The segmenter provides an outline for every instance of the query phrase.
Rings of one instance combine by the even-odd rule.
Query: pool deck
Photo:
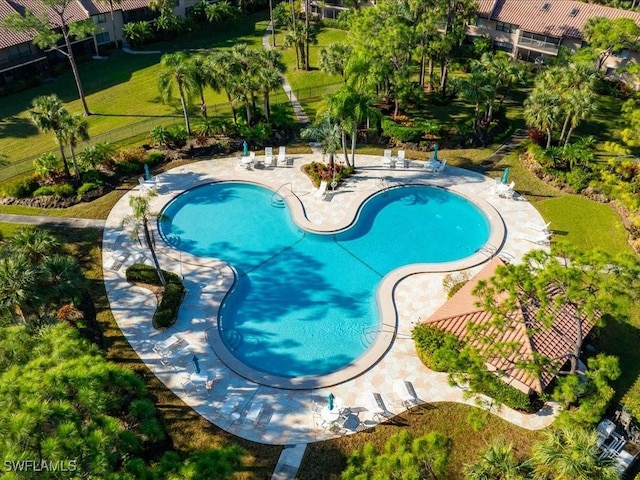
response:
[[[414,324],[428,317],[447,300],[442,281],[447,272],[463,269],[475,274],[484,261],[497,254],[517,261],[529,250],[542,247],[521,238],[534,232],[523,227],[526,222],[544,225],[542,217],[525,199],[517,195],[512,199],[500,198],[493,193],[494,180],[467,170],[451,167],[438,175],[424,171],[421,162],[413,162],[408,169],[382,168],[382,157],[358,155],[356,159],[358,173],[337,191],[322,199],[314,198],[311,182],[300,170],[300,166],[313,160],[322,161],[322,155],[294,155],[294,166],[245,169],[233,158],[206,160],[174,169],[157,177],[155,185],[158,195],[151,200],[151,211],[158,212],[174,196],[192,187],[214,181],[248,181],[279,190],[289,206],[295,221],[305,228],[316,231],[336,231],[353,223],[362,201],[378,191],[409,183],[443,187],[472,200],[490,217],[492,233],[486,248],[464,261],[441,264],[424,264],[402,267],[386,276],[378,288],[377,294],[384,326],[367,354],[341,373],[320,380],[313,378],[301,379],[286,389],[265,386],[250,380],[256,372],[247,372],[220,343],[217,327],[217,312],[234,280],[233,270],[222,261],[195,257],[169,247],[156,237],[161,266],[182,276],[187,291],[175,325],[163,332],[153,329],[151,318],[156,307],[156,297],[148,290],[130,285],[125,278],[126,266],[142,261],[149,262],[149,253],[130,237],[130,227],[122,227],[122,221],[130,212],[128,196],[140,194],[140,185],[122,197],[112,210],[105,224],[103,243],[104,280],[114,317],[132,347],[159,379],[186,403],[214,424],[234,434],[257,442],[280,445],[308,443],[355,432],[355,428],[334,433],[319,426],[320,416],[313,413],[314,405],[324,406],[330,392],[368,428],[380,423],[365,406],[370,393],[379,394],[390,416],[408,409],[393,385],[398,380],[410,382],[419,403],[447,401],[476,404],[477,400],[464,398],[464,390],[448,385],[447,374],[429,371],[417,357],[411,335]],[[493,409],[495,414],[523,428],[540,430],[555,419],[556,405],[550,405],[534,415],[522,414],[505,407]],[[153,350],[154,345],[174,334],[182,340],[180,355],[162,357]],[[204,375],[217,378],[208,391],[202,381],[188,383],[197,363]],[[401,231],[389,233],[390,238],[401,235]],[[277,386],[279,378],[269,382]]]

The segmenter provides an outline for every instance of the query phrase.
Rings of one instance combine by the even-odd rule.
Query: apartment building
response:
[[[574,1],[552,0],[479,0],[478,18],[476,24],[467,26],[469,35],[491,37],[494,48],[508,52],[515,58],[526,61],[542,63],[552,57],[557,57],[561,45],[573,52],[580,48],[583,43],[582,31],[589,18],[604,17],[612,20],[618,18],[630,18],[640,25],[640,13],[593,4]],[[610,74],[618,67],[629,61],[640,61],[638,52],[620,51],[610,57],[604,66]]]

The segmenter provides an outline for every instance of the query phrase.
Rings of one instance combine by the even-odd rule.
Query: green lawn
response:
[[[536,177],[522,165],[515,153],[505,157],[490,175],[497,176],[508,166],[510,170],[510,177],[515,183],[515,189],[533,204],[547,222],[551,222],[551,228],[554,234],[553,239],[569,241],[585,251],[597,248],[613,254],[624,252],[634,253],[627,241],[627,233],[618,214],[609,205],[595,202],[577,195],[569,195],[549,185]]]
[[[286,76],[303,108],[309,117],[313,121],[318,110],[322,105],[325,97],[340,88],[343,79],[339,76],[331,76],[319,71],[319,51],[321,47],[334,43],[346,43],[346,33],[343,29],[323,28],[318,35],[316,44],[310,46],[310,71],[296,70],[295,48],[283,48],[283,39],[282,35],[278,35],[276,42],[279,47],[283,49],[283,59],[287,66]]]
[[[169,105],[163,104],[158,94],[157,79],[161,71],[159,54],[145,54],[133,55],[114,50],[106,59],[92,61],[79,65],[80,74],[90,110],[94,114],[88,118],[90,135],[94,138],[115,131],[114,135],[132,136],[142,132],[143,137],[157,123],[182,123],[182,118],[178,98]],[[81,112],[81,106],[71,72],[67,71],[49,83],[11,96],[9,101],[0,101],[0,149],[9,163],[56,148],[52,134],[39,134],[27,117],[31,101],[36,96],[55,93],[64,101],[67,109],[72,112]],[[261,13],[248,16],[235,30],[207,29],[192,34],[185,42],[185,48],[196,44],[216,48],[228,48],[236,43],[244,42],[260,49],[262,34],[266,28],[265,14]],[[230,112],[225,95],[206,91],[206,101],[210,106],[210,115],[226,115]],[[159,47],[171,45],[175,50],[175,42],[153,46]],[[105,136],[102,140],[112,140],[111,136]]]

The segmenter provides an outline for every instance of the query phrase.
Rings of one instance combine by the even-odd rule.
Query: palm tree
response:
[[[62,158],[65,175],[69,179],[70,173],[64,150],[64,118],[70,115],[63,105],[61,100],[54,94],[46,96],[40,96],[33,99],[32,104],[32,109],[28,112],[32,122],[41,132],[45,133],[49,131],[53,131]]]
[[[187,55],[182,52],[164,54],[161,58],[161,65],[169,70],[163,72],[158,81],[158,86],[164,101],[169,102],[172,96],[172,89],[174,81],[177,86],[188,136],[191,135],[188,107],[191,96],[199,90],[194,80],[194,76],[192,72],[192,66]]]
[[[560,113],[560,98],[552,92],[535,88],[524,103],[524,119],[528,125],[543,131],[547,132],[547,143],[546,148],[551,147],[552,131],[556,124]]]
[[[224,51],[217,51],[213,50],[207,57],[207,69],[209,86],[215,91],[219,92],[224,89],[228,102],[232,111],[234,125],[237,125],[237,114],[235,108],[235,103],[232,94],[233,84],[233,80],[242,73],[240,71],[240,66],[236,63],[234,58],[228,50]]]
[[[192,69],[191,67],[188,71],[192,76],[192,81],[196,89],[196,93],[200,98],[200,111],[203,118],[207,118],[207,108],[204,93],[205,87],[210,84],[210,80],[211,76],[208,70],[209,65],[205,57],[201,55],[195,55],[190,60]]]
[[[36,298],[37,270],[31,264],[26,256],[20,253],[16,253],[5,258],[0,258],[0,306],[8,309],[12,316],[15,312],[23,324],[26,324],[26,318],[24,314],[24,306]]]
[[[488,102],[492,95],[494,79],[483,69],[477,68],[469,75],[458,83],[458,87],[460,90],[460,94],[463,99],[475,105],[472,126],[473,131],[475,134],[478,130],[477,126],[480,115],[480,106],[486,102]]]
[[[282,61],[280,52],[273,50],[262,50],[259,56],[261,63],[256,71],[260,86],[262,91],[264,102],[264,111],[267,122],[269,121],[270,113],[270,93],[281,86],[283,82],[282,75],[287,68]]]
[[[333,43],[319,48],[319,67],[321,71],[330,75],[340,75],[346,83],[345,70],[348,58],[353,48],[349,45],[340,43]]]
[[[15,234],[9,239],[8,244],[11,251],[21,254],[26,256],[29,261],[32,265],[39,265],[45,257],[51,255],[58,250],[60,244],[58,240],[46,230],[39,228],[24,227],[17,230]]]
[[[72,115],[68,115],[63,118],[63,127],[62,134],[65,141],[69,146],[74,170],[75,179],[78,184],[80,181],[80,175],[75,150],[80,140],[85,141],[89,139],[88,128],[88,122],[79,115],[77,113]]]
[[[592,91],[581,89],[579,90],[571,89],[566,96],[564,104],[565,118],[560,138],[560,142],[565,138],[565,147],[569,142],[572,131],[579,125],[580,121],[588,118],[596,112],[596,95]],[[566,138],[564,136],[566,130]]]
[[[610,460],[598,460],[597,434],[595,430],[587,430],[581,427],[573,426],[561,426],[563,427],[546,430],[544,439],[533,446],[531,457],[534,471],[534,479],[539,480],[590,480],[594,479],[603,480],[618,480],[619,476],[615,467]]]
[[[325,114],[324,117],[318,120],[312,125],[302,130],[301,133],[302,138],[315,140],[320,142],[322,146],[323,154],[329,154],[329,165],[332,173],[335,170],[334,157],[341,144],[341,130],[339,125],[330,114]]]
[[[165,277],[159,264],[153,241],[151,232],[149,228],[149,216],[150,218],[149,205],[150,199],[157,194],[152,189],[143,195],[131,196],[128,203],[134,212],[129,216],[125,217],[122,224],[133,224],[134,228],[132,233],[132,237],[139,238],[140,227],[142,228],[144,241],[151,254],[154,265],[159,279],[163,287],[167,284]]]
[[[42,264],[42,270],[44,277],[44,282],[49,292],[49,297],[58,304],[78,297],[78,293],[84,282],[84,278],[77,262],[75,258],[67,255],[55,255],[45,257]]]
[[[513,451],[513,443],[506,444],[504,439],[495,439],[488,447],[482,455],[474,464],[467,465],[464,472],[465,480],[526,480],[526,475],[527,465],[518,461]]]

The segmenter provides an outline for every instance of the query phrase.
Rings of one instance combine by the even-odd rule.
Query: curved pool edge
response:
[[[480,209],[487,219],[490,226],[490,234],[485,244],[492,247],[487,251],[478,250],[470,256],[450,262],[409,264],[396,269],[384,276],[376,288],[376,300],[379,317],[378,332],[372,345],[361,355],[347,366],[336,371],[320,375],[292,377],[280,376],[257,370],[240,361],[227,347],[221,337],[218,320],[219,310],[235,285],[235,269],[221,259],[199,256],[183,252],[168,244],[163,236],[163,244],[158,251],[170,258],[184,262],[187,256],[189,262],[195,265],[206,266],[214,265],[218,271],[223,264],[231,273],[233,279],[226,278],[224,284],[227,288],[212,317],[208,335],[209,345],[222,362],[230,369],[240,376],[255,383],[275,388],[291,390],[303,390],[325,388],[346,382],[365,373],[376,365],[391,348],[396,337],[398,313],[394,299],[394,289],[406,277],[417,274],[448,272],[472,268],[489,260],[493,256],[489,251],[498,251],[504,242],[506,229],[502,218],[493,205],[481,198],[471,199],[468,195],[440,186],[440,188],[462,197]],[[364,195],[352,217],[350,224],[336,230],[326,230],[321,233],[331,234],[343,231],[351,227],[358,219],[361,210],[368,200],[388,189],[382,189],[373,193],[369,192]],[[292,214],[292,220],[299,228],[307,229],[297,222],[304,213],[304,206],[301,200],[294,194],[297,201],[286,202],[288,206],[295,205],[299,208],[297,216]],[[414,186],[434,187],[426,182],[393,185],[392,189]],[[223,181],[209,183],[245,183],[254,184],[272,190],[270,187],[256,182],[234,181]],[[178,196],[177,195],[163,205],[162,211]]]
[[[363,375],[327,389],[292,392],[261,386],[242,378],[223,364],[205,341],[204,330],[214,324],[198,321],[209,317],[210,308],[204,308],[197,292],[187,294],[196,305],[185,305],[178,322],[167,330],[158,330],[152,327],[150,319],[156,308],[154,295],[148,291],[143,297],[124,277],[125,268],[111,268],[112,260],[121,255],[130,257],[125,266],[138,251],[147,257],[149,252],[130,237],[131,228],[122,224],[123,218],[131,213],[127,199],[142,192],[138,185],[117,201],[106,219],[102,237],[102,264],[104,282],[111,312],[124,338],[157,379],[182,401],[209,422],[228,432],[246,440],[272,445],[315,442],[335,438],[333,434],[319,431],[310,412],[311,406],[332,392],[350,406],[361,406],[362,392],[375,391],[383,395],[392,414],[399,414],[405,410],[394,398],[393,379],[411,380],[419,397],[429,402],[452,402],[476,405],[459,388],[448,386],[446,375],[427,370],[416,356],[413,347],[405,348],[404,342],[412,325],[440,305],[444,298],[441,286],[441,273],[409,276],[394,291],[399,312],[398,337],[382,360]],[[396,172],[380,168],[380,156],[358,155],[359,165],[355,188],[339,199],[338,206],[351,212],[350,201],[362,192],[378,191],[376,177],[404,177],[409,181],[424,179],[426,184],[447,186],[456,193],[466,192],[474,199],[483,197],[500,212],[507,229],[506,239],[500,250],[517,263],[527,251],[540,247],[521,240],[520,236],[529,232],[521,226],[532,219],[542,227],[545,223],[538,211],[522,196],[506,200],[492,195],[493,179],[476,172],[447,166],[445,175],[435,176],[416,169]],[[319,223],[323,211],[334,207],[338,196],[331,202],[316,201],[304,192],[310,188],[308,178],[294,169],[272,169],[268,171],[249,171],[237,168],[235,158],[207,158],[185,166],[179,166],[157,175],[158,196],[151,199],[150,208],[155,212],[177,193],[202,183],[224,180],[246,180],[275,189],[283,183],[281,172],[286,172],[295,183],[296,189],[310,218]],[[195,352],[214,367],[222,367],[221,381],[205,399],[190,396],[179,383],[189,369],[183,368],[171,369],[163,365],[151,348],[154,343],[174,334],[191,342]],[[259,402],[276,406],[277,412],[260,430],[244,420],[231,417],[220,409],[220,405],[226,405],[229,387],[246,393],[240,407],[242,411]],[[521,414],[505,407],[490,412],[509,422],[530,430],[539,430],[551,424],[555,418],[557,408],[550,413],[544,409],[540,415]],[[405,283],[409,289],[417,283],[432,301],[418,310],[402,295]],[[181,274],[177,251],[174,259],[160,255],[161,268]],[[193,274],[200,275],[209,268],[185,268],[185,279],[189,284]],[[380,423],[364,410],[359,414],[371,428]],[[308,154],[296,156],[296,167],[299,161],[321,160],[321,156]],[[336,224],[351,223],[345,215]],[[211,263],[211,268],[219,268],[220,264]],[[429,279],[436,275],[436,284]]]

